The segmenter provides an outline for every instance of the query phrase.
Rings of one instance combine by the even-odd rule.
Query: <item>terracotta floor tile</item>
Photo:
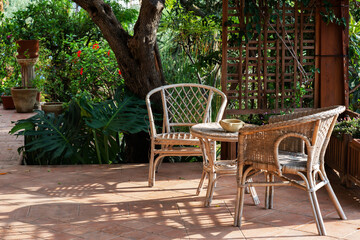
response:
[[[33,236],[21,233],[17,233],[15,234],[13,233],[9,235],[6,234],[8,233],[3,233],[5,234],[0,234],[0,239],[5,240],[33,240],[37,239]],[[40,240],[42,239],[36,238]]]
[[[243,221],[242,225],[240,228],[241,232],[242,232],[246,239],[270,239],[278,234],[279,234],[285,230],[287,229],[285,228],[275,227],[271,225],[255,222],[247,221]]]
[[[142,239],[147,240],[170,240],[170,238],[160,235],[156,234],[150,234],[146,237]]]
[[[135,230],[132,228],[123,226],[119,224],[114,224],[109,226],[109,224],[107,224],[107,227],[105,227],[100,231],[114,235],[118,235],[119,236],[129,232],[131,232]]]
[[[251,219],[251,221],[265,223],[273,226],[280,227],[292,228],[296,228],[300,225],[302,225],[313,221],[314,219],[311,217],[299,214],[288,213],[286,212],[275,211],[274,213],[258,217]]]
[[[94,231],[96,232],[90,232],[80,235],[83,239],[90,240],[100,240],[98,239],[105,240],[111,240],[117,237],[116,235],[108,234],[109,233]]]
[[[26,115],[13,113],[5,113],[0,110],[0,154],[0,172],[5,174],[0,176],[0,239],[34,239],[38,240],[85,239],[108,239],[112,240],[135,239],[260,239],[340,239],[359,239],[360,215],[360,187],[347,189],[340,185],[338,179],[330,174],[331,182],[349,220],[340,221],[324,188],[317,193],[328,236],[319,238],[306,192],[292,187],[275,187],[274,209],[264,209],[264,188],[256,188],[261,204],[255,207],[250,195],[245,196],[243,223],[241,228],[233,227],[235,197],[237,189],[234,176],[225,176],[218,180],[211,207],[203,207],[206,192],[207,180],[200,196],[195,195],[201,174],[202,163],[162,163],[153,188],[148,187],[148,164],[131,164],[60,166],[19,166],[20,157],[15,149],[22,144],[22,139],[6,135],[11,127],[10,119],[18,119]]]
[[[324,219],[324,223],[327,235],[328,236],[336,238],[342,238],[346,237],[349,233],[353,233],[358,231],[360,226],[358,225],[349,224],[343,223],[343,220],[332,220]],[[295,229],[299,230],[309,232],[315,235],[318,234],[317,228],[315,223],[311,224],[306,224]]]
[[[147,232],[142,231],[138,230],[132,230],[134,231],[123,233],[125,234],[121,234],[121,237],[124,237],[132,239],[143,239],[149,236],[149,233]]]
[[[320,240],[318,239],[325,240],[332,240],[339,239],[329,236],[320,236],[316,234],[311,233],[297,230],[291,229],[283,229],[285,230],[281,232],[272,237],[271,239],[294,239],[315,240]]]
[[[359,227],[356,231],[345,236],[344,239],[349,240],[356,240],[360,239],[360,231]]]
[[[180,228],[170,227],[169,230],[162,231],[161,234],[162,235],[171,239],[187,239],[188,236],[187,231],[185,228]]]
[[[242,232],[236,227],[230,227],[232,226],[224,228],[225,227],[213,227],[205,228],[189,229],[189,231],[188,229],[189,239],[245,239],[245,238]]]

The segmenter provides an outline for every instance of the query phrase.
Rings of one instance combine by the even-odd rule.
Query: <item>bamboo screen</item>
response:
[[[316,49],[315,42],[316,31],[315,18],[316,8],[312,7],[305,8],[294,1],[278,1],[277,11],[273,13],[276,17],[272,16],[272,21],[265,14],[261,15],[261,25],[252,27],[256,30],[253,38],[246,42],[241,35],[246,28],[243,6],[247,0],[224,0],[223,13],[223,54],[222,89],[228,97],[228,107],[226,113],[230,115],[284,111],[293,108],[306,108],[313,107],[314,103],[315,73],[317,68],[315,60]],[[251,0],[257,2],[263,11],[266,4],[266,0]]]

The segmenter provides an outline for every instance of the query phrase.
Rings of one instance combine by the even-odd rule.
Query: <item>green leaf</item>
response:
[[[34,125],[35,126],[32,122],[28,121],[23,121],[25,122],[20,122],[13,127],[9,132],[9,134],[14,134],[19,131],[22,130],[30,130],[34,129]]]

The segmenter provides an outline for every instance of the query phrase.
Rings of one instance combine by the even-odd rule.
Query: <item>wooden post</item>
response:
[[[344,105],[348,106],[348,50],[348,27],[347,27],[333,23],[327,24],[321,19],[319,36],[320,38],[320,81],[319,85],[320,103],[320,107],[324,107],[334,105]],[[349,0],[343,0],[339,1],[331,0],[334,12],[338,18],[344,17],[346,20],[346,25],[348,26],[349,20]]]

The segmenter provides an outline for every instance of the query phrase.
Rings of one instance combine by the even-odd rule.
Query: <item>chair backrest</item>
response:
[[[334,106],[330,107],[314,109],[275,117],[270,124],[249,129],[240,129],[239,132],[246,132],[239,135],[239,146],[243,136],[246,142],[251,142],[251,144],[245,143],[243,153],[238,155],[240,160],[245,159],[250,161],[259,168],[270,170],[281,174],[281,167],[279,161],[274,154],[276,150],[285,150],[293,152],[293,149],[298,149],[294,152],[299,152],[300,148],[287,147],[289,141],[296,140],[295,145],[298,145],[298,140],[301,140],[307,148],[307,154],[309,155],[308,168],[310,170],[318,166],[323,166],[323,161],[325,153],[330,137],[338,116],[345,110],[345,106]]]
[[[177,84],[161,86],[149,92],[146,97],[146,102],[148,110],[151,131],[152,135],[157,133],[156,132],[154,121],[154,115],[151,106],[151,100],[153,97],[157,98],[161,98],[163,113],[163,132],[171,132],[173,127],[189,127],[198,123],[211,122],[211,111],[215,103],[219,109],[216,115],[215,121],[220,121],[224,113],[227,101],[226,95],[216,88],[204,85],[185,83],[183,84]],[[160,94],[159,95],[155,97],[156,94]]]
[[[319,164],[324,165],[324,158],[327,147],[331,137],[332,132],[336,123],[338,117],[341,113],[345,111],[346,108],[343,106],[332,106],[334,107],[321,108],[324,110],[320,112],[320,118],[318,123],[315,127],[314,136],[316,133],[316,139],[313,139],[313,142],[315,142],[314,147],[315,148],[312,165],[316,165]]]
[[[315,166],[320,164],[322,165],[327,146],[329,142],[332,132],[338,117],[341,113],[345,111],[345,106],[330,106],[332,107],[319,108],[287,115],[284,115],[282,120],[297,121],[301,124],[297,126],[298,132],[302,132],[302,134],[308,137],[313,148],[311,159],[311,162],[308,162],[308,167]]]

